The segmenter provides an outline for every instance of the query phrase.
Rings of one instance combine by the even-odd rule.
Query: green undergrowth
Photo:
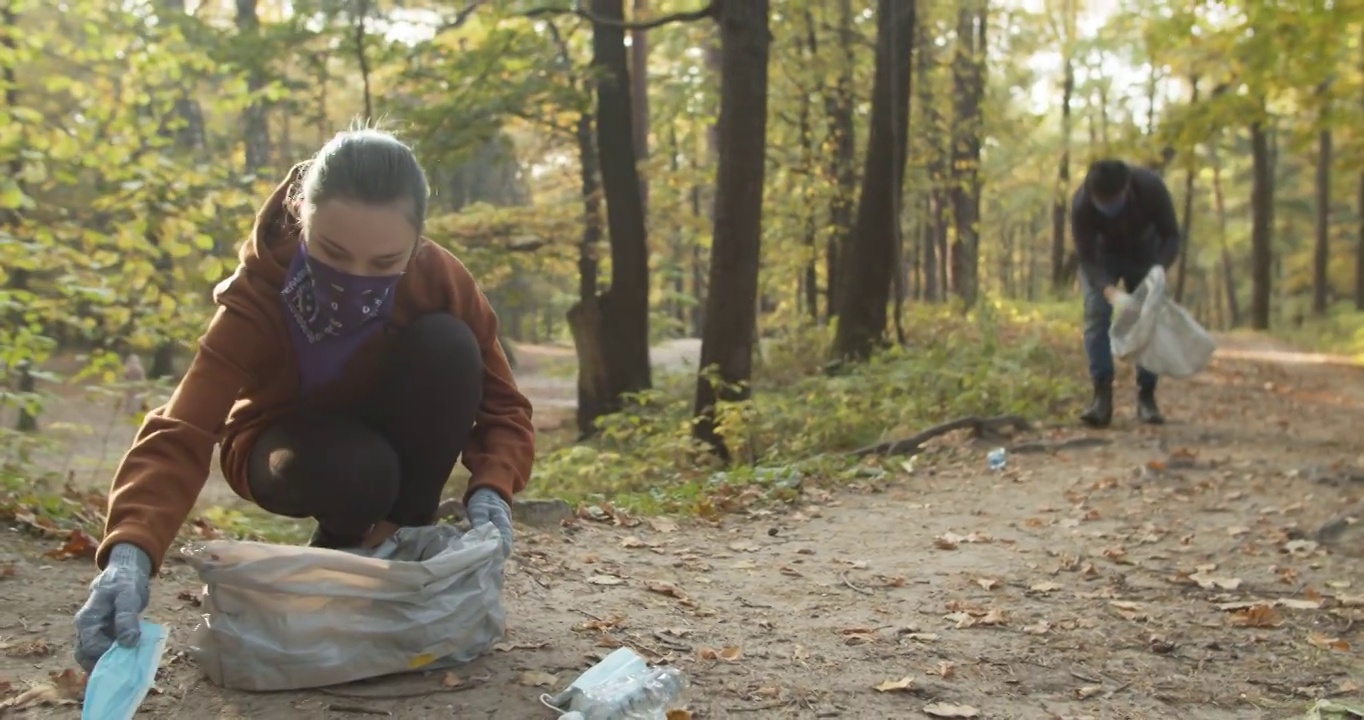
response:
[[[1301,325],[1282,323],[1283,327],[1272,330],[1273,335],[1297,347],[1316,352],[1346,356],[1357,362],[1364,363],[1364,312],[1355,309],[1353,302],[1335,304],[1324,318],[1305,318]]]
[[[629,410],[601,420],[598,438],[541,450],[527,495],[612,504],[642,512],[708,513],[754,499],[793,500],[808,481],[839,481],[878,471],[850,460],[847,451],[879,441],[906,436],[943,421],[973,415],[1019,414],[1035,421],[1048,421],[1078,401],[1084,373],[1076,318],[1057,306],[1040,308],[991,303],[968,315],[936,305],[913,308],[905,316],[906,343],[883,351],[869,361],[832,375],[825,370],[832,329],[804,325],[767,343],[756,365],[752,399],[720,407],[720,431],[736,460],[723,469],[690,438],[690,417],[696,377],[687,373],[656,376],[654,389],[635,398]]]

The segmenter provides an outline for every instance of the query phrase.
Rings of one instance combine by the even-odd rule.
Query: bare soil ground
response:
[[[1119,392],[1119,422],[1107,433],[1060,427],[1041,434],[1046,443],[1084,436],[1108,438],[1108,445],[1011,454],[1004,472],[987,471],[984,446],[955,438],[896,472],[849,487],[822,489],[811,482],[795,508],[738,512],[719,521],[649,519],[581,520],[551,533],[522,529],[507,573],[508,643],[458,673],[464,684],[448,689],[443,674],[419,674],[325,691],[255,695],[216,689],[180,654],[198,618],[188,599],[198,587],[189,567],[172,562],[156,584],[148,618],[172,628],[172,640],[156,691],[144,704],[141,716],[154,718],[553,717],[536,699],[551,676],[562,687],[608,649],[622,644],[681,667],[692,679],[691,710],[697,718],[901,718],[975,709],[949,718],[1288,718],[1303,713],[1315,698],[1364,695],[1364,533],[1361,425],[1364,421],[1364,371],[1333,358],[1297,354],[1255,338],[1228,338],[1211,371],[1193,380],[1165,383],[1162,400],[1172,423],[1159,429],[1134,425],[1131,394]],[[8,697],[71,666],[71,615],[84,599],[90,566],[44,558],[49,547],[14,532],[0,534],[0,563],[13,563],[13,574],[0,581],[0,679],[10,683]],[[27,711],[34,717],[76,718],[76,706],[44,706]],[[527,381],[527,387],[556,387],[548,379]],[[1357,521],[1330,522],[1352,508]]]

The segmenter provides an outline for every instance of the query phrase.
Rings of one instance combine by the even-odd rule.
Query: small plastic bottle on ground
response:
[[[575,703],[584,720],[665,720],[668,711],[681,708],[682,695],[688,684],[686,676],[675,667],[651,667],[646,670],[623,677],[616,681],[585,691],[579,703]]]
[[[987,455],[987,461],[989,469],[993,471],[998,471],[1004,469],[1007,461],[1007,451],[1003,448],[996,448]]]

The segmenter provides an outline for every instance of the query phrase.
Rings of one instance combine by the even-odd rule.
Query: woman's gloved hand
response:
[[[509,556],[512,548],[513,533],[510,506],[497,492],[489,488],[478,488],[470,497],[465,511],[471,526],[487,523],[493,524],[498,530],[501,536],[504,556]]]
[[[97,662],[116,640],[122,646],[135,646],[140,638],[139,617],[149,603],[151,559],[141,548],[128,543],[119,543],[112,548],[105,569],[92,581],[90,597],[75,615],[77,637],[76,660],[87,672],[93,669]]]

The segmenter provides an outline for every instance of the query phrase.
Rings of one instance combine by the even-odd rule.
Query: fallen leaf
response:
[[[944,718],[974,718],[979,716],[979,710],[972,706],[947,703],[934,703],[925,706],[922,711],[931,717]]]
[[[1338,637],[1331,637],[1319,632],[1310,632],[1307,637],[1309,643],[1318,648],[1330,650],[1338,652],[1349,652],[1351,648],[1350,643]]]
[[[934,548],[945,550],[956,550],[962,538],[952,533],[945,534],[934,539]]]
[[[18,658],[36,658],[50,656],[54,651],[53,646],[47,641],[41,638],[37,638],[32,640],[11,644],[6,643],[3,648],[7,655]]]
[[[1364,595],[1350,595],[1340,594],[1336,596],[1336,601],[1343,607],[1364,607]]]
[[[736,646],[727,646],[717,649],[707,647],[699,649],[697,652],[699,658],[705,660],[731,662],[737,662],[742,656],[742,649]]]
[[[1045,620],[1042,620],[1037,623],[1024,626],[1023,629],[1025,633],[1033,635],[1041,635],[1045,634],[1050,630],[1051,626],[1049,622]]]
[[[655,531],[662,533],[668,533],[675,532],[678,528],[677,523],[670,519],[665,517],[652,517],[648,519],[649,526]]]
[[[674,709],[672,710],[668,710],[665,716],[665,720],[692,720],[692,714],[690,711],[683,709]]]
[[[1000,585],[1000,581],[989,578],[978,578],[975,582],[985,590],[992,590]]]
[[[1281,615],[1270,605],[1266,603],[1255,603],[1249,607],[1235,612],[1231,619],[1231,624],[1236,627],[1257,628],[1273,628],[1282,625],[1284,621]]]
[[[643,540],[635,536],[626,536],[621,542],[621,547],[628,549],[644,549],[657,547],[657,543],[651,543]]]
[[[529,670],[523,672],[519,678],[519,682],[523,685],[531,687],[552,687],[556,685],[558,681],[557,676],[541,671]]]
[[[1030,587],[1030,591],[1041,593],[1049,593],[1061,589],[1062,586],[1059,583],[1047,581],[1046,582],[1036,583]]]
[[[596,585],[609,586],[619,585],[625,583],[624,579],[619,576],[600,574],[591,576],[587,580],[588,583]]]
[[[465,680],[452,671],[446,673],[442,681],[442,686],[448,688],[454,688],[465,684]]]
[[[0,709],[27,709],[43,706],[77,705],[83,698],[87,676],[84,672],[68,669],[63,671],[49,673],[49,682],[34,685],[21,693],[0,703]]]
[[[500,642],[493,645],[492,650],[500,652],[508,652],[525,649],[532,650],[542,649],[548,646],[548,642],[529,643],[507,642]]]
[[[678,599],[687,599],[686,594],[674,584],[666,581],[650,581],[646,586],[647,590],[654,593]]]
[[[1227,533],[1233,537],[1236,537],[1250,533],[1250,528],[1242,526],[1231,526],[1227,528]]]
[[[1282,598],[1276,601],[1276,604],[1282,607],[1299,610],[1313,610],[1320,609],[1322,605],[1322,599],[1313,600],[1289,598]]]
[[[11,562],[12,563],[4,563],[0,564],[0,579],[11,578],[17,576],[17,568],[16,564]]]
[[[93,558],[98,548],[99,543],[82,530],[78,528],[70,531],[61,547],[44,553],[46,557],[57,559],[64,559]]]
[[[940,661],[937,668],[937,674],[945,679],[951,679],[955,674],[956,663],[949,661]]]
[[[1240,578],[1232,578],[1211,576],[1198,573],[1194,573],[1188,577],[1204,589],[1237,590],[1242,582]]]
[[[779,571],[783,575],[791,577],[805,577],[799,571],[789,566],[782,566]]]
[[[1099,685],[1089,685],[1081,687],[1076,690],[1076,694],[1079,699],[1087,699],[1096,695],[1103,691],[1103,687]]]
[[[873,687],[877,692],[899,692],[914,691],[912,676],[906,676],[896,680],[888,679]]]
[[[1118,564],[1131,564],[1127,557],[1127,551],[1121,546],[1111,547],[1103,549],[1102,554],[1111,561]]]

